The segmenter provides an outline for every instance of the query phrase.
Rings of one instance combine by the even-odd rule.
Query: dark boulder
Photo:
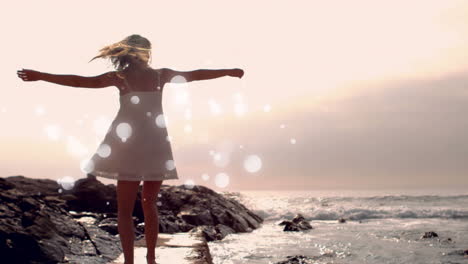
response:
[[[277,225],[284,225],[284,227],[283,231],[301,231],[313,229],[313,228],[310,224],[302,215],[303,214],[297,214],[291,221],[289,220],[284,220]]]
[[[438,234],[432,231],[428,232],[424,232],[426,233],[421,237],[421,239],[425,239],[439,237]]]

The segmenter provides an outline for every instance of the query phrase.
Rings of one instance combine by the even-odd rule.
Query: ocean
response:
[[[371,191],[355,190],[313,191],[257,191],[225,192],[224,194],[236,199],[248,208],[265,219],[261,227],[249,233],[230,234],[222,240],[208,242],[214,264],[236,264],[240,263],[259,264],[268,264],[286,260],[286,256],[303,255],[314,257],[315,263],[378,264],[413,264],[468,263],[468,259],[459,253],[468,249],[468,190],[380,190]],[[297,232],[283,232],[283,227],[277,224],[283,220],[291,220],[298,213],[302,214],[314,229]],[[422,239],[424,232],[436,232],[439,238]],[[347,223],[337,223],[340,217],[347,219]]]

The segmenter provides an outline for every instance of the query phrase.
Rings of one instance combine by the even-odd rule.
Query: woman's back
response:
[[[160,70],[157,70],[150,67],[140,68],[130,68],[130,67],[121,71],[120,74],[123,78],[124,84],[120,91],[120,97],[130,92],[135,91],[162,91],[162,86],[164,85],[161,81],[160,74]]]

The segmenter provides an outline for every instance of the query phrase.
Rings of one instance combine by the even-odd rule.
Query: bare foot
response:
[[[146,259],[147,257],[147,264],[157,264],[156,261],[155,257],[151,257],[147,256]]]

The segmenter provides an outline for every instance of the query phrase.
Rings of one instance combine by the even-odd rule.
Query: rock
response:
[[[113,235],[117,235],[118,233],[118,223],[117,218],[113,217],[108,218],[104,219],[103,220],[99,222],[98,227],[108,232]],[[144,232],[144,231],[145,230],[141,231]]]
[[[88,174],[88,178],[82,178],[76,181],[73,188],[71,190],[62,192],[67,196],[67,204],[71,210],[78,211],[86,211],[98,213],[106,213],[117,212],[116,193],[116,188],[114,184],[106,185],[97,180],[95,176]],[[77,199],[72,199],[74,195]],[[71,193],[73,196],[67,195]]]
[[[283,231],[301,231],[313,229],[313,228],[310,224],[301,214],[297,214],[291,221],[287,220],[285,220],[279,223],[278,225],[284,225],[284,227]]]
[[[309,264],[316,263],[315,258],[309,257],[302,255],[297,255],[293,256],[287,256],[287,260],[278,262],[275,264]]]
[[[203,225],[213,225],[214,223],[213,217],[211,215],[210,211],[207,209],[201,210],[197,208],[193,208],[191,209],[185,210],[178,213],[177,217],[179,217],[183,220],[189,224],[196,225],[196,226]]]
[[[191,233],[196,233],[200,232],[204,237],[206,241],[222,240],[223,238],[229,234],[234,233],[235,233],[235,230],[227,226],[220,224],[216,226],[204,225],[195,227],[188,232]]]
[[[47,179],[34,179],[25,177],[21,175],[19,176],[11,176],[2,180],[6,180],[14,186],[14,188],[23,193],[28,194],[28,196],[34,196],[32,195],[39,196],[57,195],[59,194],[58,190],[62,187],[55,180]]]
[[[447,253],[447,255],[451,256],[455,255],[456,256],[461,256],[467,258],[468,258],[468,249],[466,250],[455,250]]]
[[[438,237],[438,234],[432,231],[428,232],[424,232],[426,233],[420,238],[422,239],[433,238]]]
[[[23,176],[14,176],[0,179],[0,254],[3,262],[8,263],[107,263],[121,254],[120,242],[118,235],[116,188],[115,184],[105,185],[89,174],[86,178],[78,179],[71,190],[62,189],[56,181],[44,179],[30,179]],[[186,185],[176,186],[162,185],[158,200],[159,222],[159,233],[193,232],[200,230],[200,234],[209,239],[217,240],[222,239],[229,234],[239,232],[249,232],[259,227],[263,219],[249,210],[235,199],[216,192],[199,184],[187,189]],[[141,195],[142,187],[141,185],[135,203],[133,220],[136,226],[135,233],[138,238],[144,234],[144,215],[141,204]],[[298,221],[297,225],[302,228],[308,224]]]
[[[161,185],[158,210],[160,219],[159,223],[160,233],[166,233],[187,232],[196,226],[209,225],[215,226],[219,224],[231,227],[237,232],[249,232],[259,227],[263,219],[249,210],[234,199],[215,192],[208,188],[200,185],[196,185],[192,188],[188,188],[184,185],[178,186]],[[73,189],[68,191],[64,191],[59,198],[66,197],[66,203],[70,210],[79,211],[86,211],[109,214],[117,212],[115,184],[105,185],[98,181],[95,176],[88,174],[87,178],[77,180]],[[135,204],[134,214],[139,220],[138,224],[144,220],[144,215],[141,204],[141,197],[142,185],[140,185]]]
[[[441,241],[443,243],[454,243],[454,241],[450,238],[448,238]]]
[[[230,234],[235,233],[235,230],[229,227],[222,224],[217,224],[215,228],[218,233],[218,236],[219,240],[224,239],[224,237],[225,237]]]
[[[120,252],[118,239],[93,225],[88,226],[80,222],[71,214],[67,211],[65,203],[53,194],[54,185],[53,181],[28,179],[21,176],[15,176],[10,183],[7,177],[8,184],[4,179],[0,180],[0,195],[0,239],[0,253],[3,263],[53,263],[66,262],[71,259],[75,259],[74,263],[106,263],[117,256]],[[84,260],[94,256],[96,261],[90,262]],[[41,190],[42,194],[38,195],[34,188]]]
[[[346,219],[342,218],[339,218],[338,221],[338,223],[346,223]]]
[[[295,223],[298,223],[305,220],[305,219],[302,214],[296,214],[296,215],[293,219],[292,221]]]

